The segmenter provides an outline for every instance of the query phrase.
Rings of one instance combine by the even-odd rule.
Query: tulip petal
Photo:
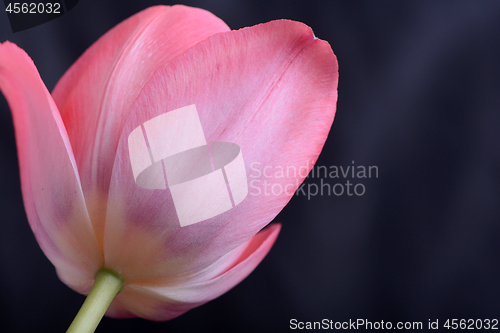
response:
[[[216,33],[229,30],[226,24],[208,11],[182,6],[155,6],[147,9],[127,19],[105,34],[85,52],[65,74],[55,87],[53,95],[67,129],[70,141],[74,150],[75,157],[89,211],[99,242],[101,243],[107,192],[118,139],[124,122],[127,118],[132,104],[142,88],[154,72],[200,41]]]
[[[0,45],[0,88],[11,107],[15,130],[20,169],[20,174],[23,197],[29,223],[41,248],[49,259],[61,273],[71,276],[92,277],[102,264],[103,260],[87,211],[71,146],[64,126],[57,108],[41,79],[33,62],[23,50],[8,41]]]
[[[115,318],[138,317],[159,321],[170,320],[192,309],[218,297],[234,287],[249,275],[267,254],[275,242],[281,228],[281,224],[273,224],[260,232],[234,250],[223,257],[206,269],[202,273],[190,278],[180,277],[174,280],[167,278],[144,280],[128,281],[122,292],[118,294],[107,313],[107,315]]]
[[[282,20],[215,35],[198,44],[155,73],[136,100],[121,136],[111,181],[104,237],[104,252],[107,266],[120,271],[126,279],[135,279],[175,275],[208,265],[246,241],[274,218],[290,199],[315,162],[325,142],[335,114],[338,76],[336,59],[328,43],[315,38],[310,28],[299,22]],[[136,184],[129,154],[128,139],[133,130],[142,127],[146,121],[166,113],[192,104],[196,107],[204,134],[207,142],[229,142],[240,146],[246,172],[249,193],[246,198],[234,208],[202,222],[181,227],[170,189],[153,189],[141,188]],[[211,191],[197,193],[195,188],[191,195],[211,200]],[[192,131],[187,131],[186,137],[195,135]],[[191,210],[207,208],[208,204]]]

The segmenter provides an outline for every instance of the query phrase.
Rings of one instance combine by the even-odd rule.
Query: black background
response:
[[[318,38],[329,41],[338,58],[340,70],[338,110],[335,121],[317,165],[346,167],[351,165],[378,166],[379,178],[350,180],[364,184],[367,192],[362,196],[337,196],[295,197],[276,219],[284,225],[276,244],[263,262],[245,281],[223,296],[172,321],[159,323],[138,319],[119,320],[104,318],[96,332],[288,332],[291,318],[301,321],[365,319],[373,321],[422,321],[426,327],[429,319],[443,324],[446,319],[500,319],[500,97],[500,1],[249,1],[184,1],[183,3],[208,9],[234,29],[281,18],[299,20],[311,26]],[[26,220],[20,190],[15,142],[10,113],[4,98],[0,96],[0,331],[5,332],[64,332],[85,299],[59,281],[51,264],[40,250]],[[167,1],[82,0],[74,9],[56,20],[15,34],[11,32],[5,12],[0,13],[0,41],[11,40],[27,51],[35,63],[49,91],[80,54],[105,32],[127,17],[153,4],[174,4]],[[331,184],[347,180],[326,179]],[[308,179],[307,183],[319,183],[320,179]]]

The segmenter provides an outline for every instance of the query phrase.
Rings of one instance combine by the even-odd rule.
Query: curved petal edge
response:
[[[162,279],[156,279],[136,281],[137,284],[127,284],[122,292],[117,296],[106,314],[111,317],[120,318],[139,317],[156,321],[163,321],[172,319],[193,308],[197,307],[218,297],[230,290],[248,276],[264,258],[268,253],[275,242],[281,229],[281,224],[272,224],[247,241],[212,265],[205,272],[207,279],[203,281],[196,279],[192,282],[187,282],[176,285],[170,285]]]
[[[27,54],[13,43],[7,42],[0,44],[0,89],[6,98],[11,109],[14,124],[19,161],[22,192],[26,211],[29,223],[41,248],[52,263],[60,270],[71,276],[88,277],[93,276],[103,261],[87,211],[72,150],[67,133],[57,108],[39,75],[34,63]]]

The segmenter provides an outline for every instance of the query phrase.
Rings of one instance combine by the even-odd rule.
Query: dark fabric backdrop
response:
[[[322,179],[329,184],[362,183],[365,188],[364,196],[296,196],[276,219],[284,225],[276,244],[260,266],[243,282],[225,295],[172,321],[158,323],[140,319],[118,320],[104,318],[97,332],[280,332],[290,330],[290,319],[302,321],[365,319],[373,321],[420,321],[427,327],[428,320],[465,319],[491,319],[500,317],[500,109],[500,1],[326,1],[314,0],[200,1],[183,2],[210,10],[234,29],[282,18],[301,21],[312,27],[316,36],[329,42],[338,58],[340,70],[338,109],[334,124],[318,163],[324,166],[378,166],[378,176],[368,179]],[[40,250],[26,220],[20,189],[15,141],[9,108],[0,94],[0,331],[5,332],[64,332],[85,299],[59,281],[51,264]],[[70,12],[51,22],[15,34],[11,32],[3,6],[0,15],[0,40],[14,41],[31,56],[49,90],[79,55],[99,37],[122,20],[154,3],[174,4],[168,1],[81,0]],[[320,185],[322,178],[309,178],[306,183]]]

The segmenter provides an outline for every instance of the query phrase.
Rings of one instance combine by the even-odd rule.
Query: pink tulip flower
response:
[[[182,6],[159,6],[146,9],[117,25],[91,46],[62,77],[50,95],[33,62],[25,52],[10,42],[0,43],[0,87],[12,111],[17,143],[23,197],[29,223],[42,250],[55,267],[59,278],[69,287],[82,294],[89,294],[96,274],[103,266],[118,273],[126,283],[105,314],[112,317],[139,317],[155,320],[169,320],[226,292],[248,276],[267,254],[278,236],[280,225],[275,224],[263,229],[289,201],[317,159],[331,127],[336,109],[338,72],[336,58],[327,42],[317,39],[309,27],[299,22],[280,20],[232,31],[218,18],[204,10]],[[129,135],[135,130],[157,116],[195,104],[206,142],[231,142],[240,148],[248,183],[248,195],[231,209],[197,223],[181,226],[173,202],[173,190],[138,187],[131,162]],[[211,197],[209,189],[201,197]]]

